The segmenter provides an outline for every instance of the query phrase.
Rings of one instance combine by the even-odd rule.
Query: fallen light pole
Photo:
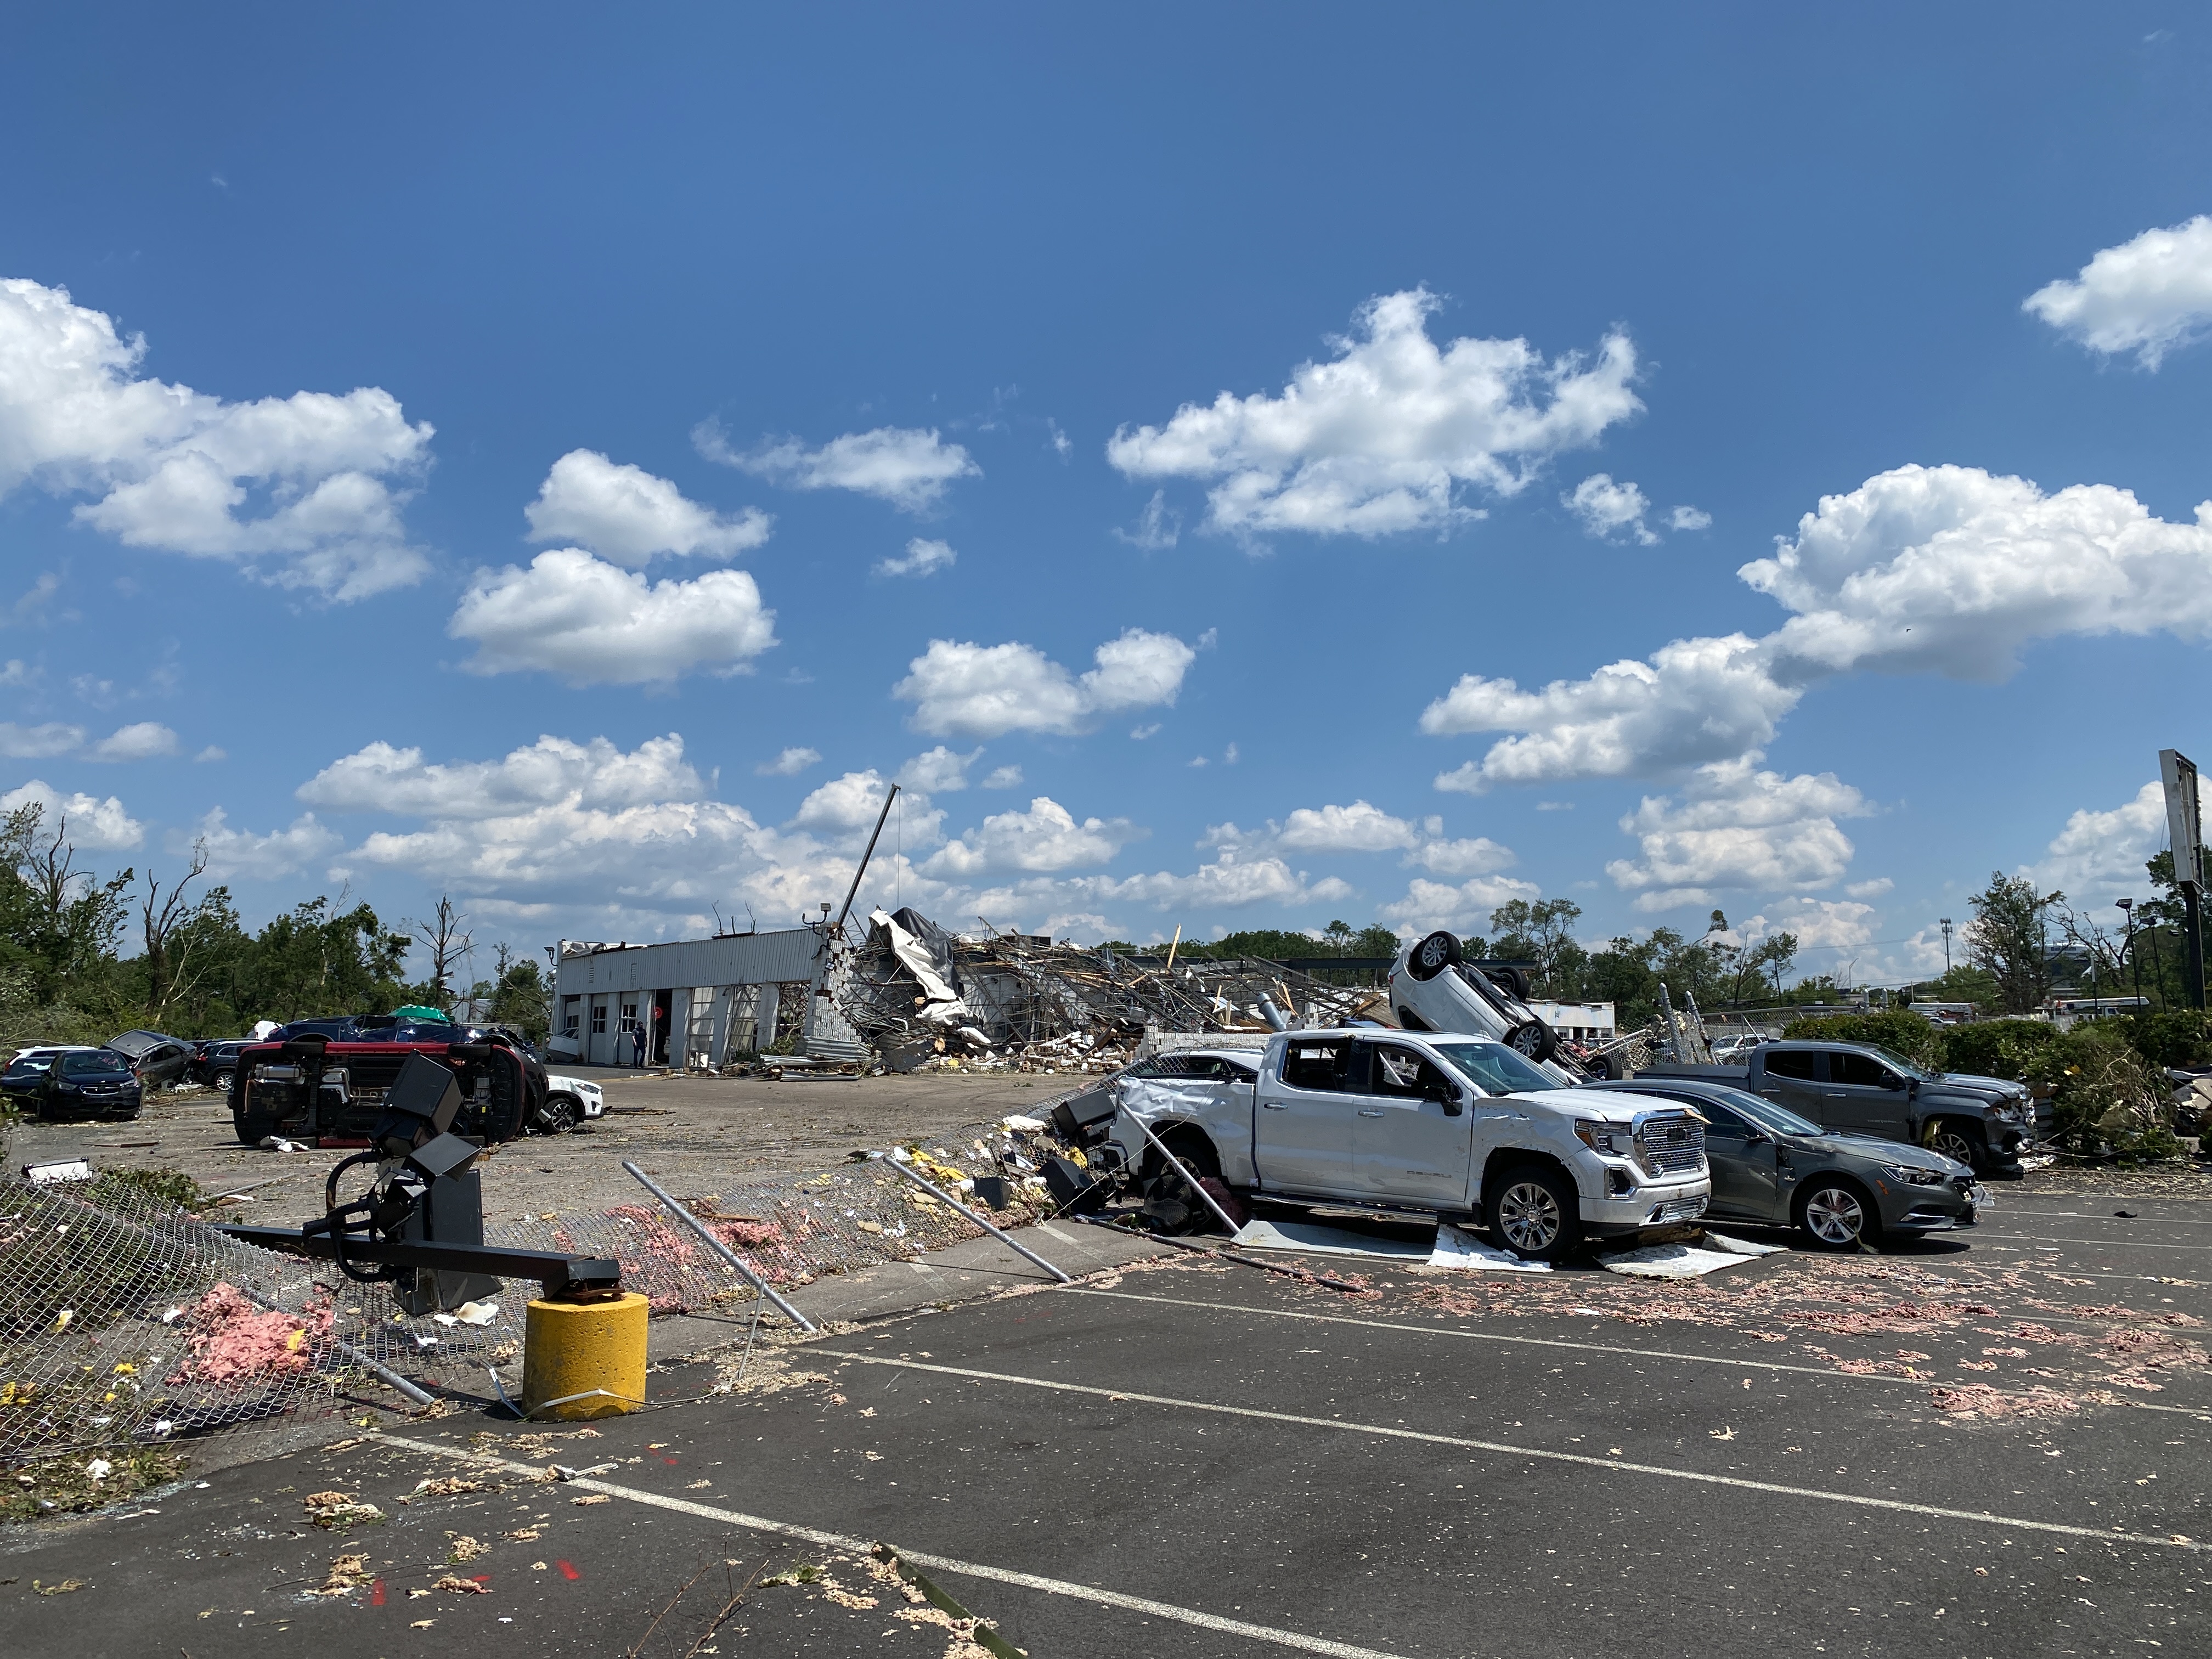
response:
[[[903,1150],[895,1149],[890,1154],[870,1153],[871,1160],[883,1163],[985,1231],[1034,1264],[1048,1272],[1060,1283],[1073,1283],[1072,1277],[978,1214],[975,1211],[925,1179],[908,1164]]]
[[[687,1225],[724,1261],[788,1319],[807,1334],[818,1334],[818,1328],[788,1302],[692,1214],[634,1163],[625,1160],[621,1166],[656,1197],[667,1212]]]

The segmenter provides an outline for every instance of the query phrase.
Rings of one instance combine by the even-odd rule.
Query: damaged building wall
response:
[[[563,940],[557,951],[554,978],[554,1022],[548,1057],[595,1065],[630,1065],[635,1051],[633,1030],[644,1029],[647,1063],[721,1065],[730,1055],[766,1046],[779,1027],[804,1025],[809,998],[827,964],[819,927],[645,945]]]

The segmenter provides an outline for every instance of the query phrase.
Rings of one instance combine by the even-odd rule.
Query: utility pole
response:
[[[1953,920],[1948,917],[1940,919],[1940,927],[1943,942],[1945,959],[1945,974],[1947,981],[1951,971],[1951,942],[1953,933]]]

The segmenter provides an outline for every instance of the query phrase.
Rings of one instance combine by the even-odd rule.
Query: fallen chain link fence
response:
[[[460,1313],[406,1316],[382,1286],[349,1281],[333,1264],[296,1258],[237,1242],[151,1187],[114,1170],[83,1180],[35,1184],[0,1161],[0,1465],[12,1466],[75,1450],[160,1443],[281,1417],[375,1380],[428,1399],[408,1378],[457,1364],[480,1369],[520,1358],[526,1307],[538,1285],[517,1280]],[[671,1196],[778,1291],[983,1237],[982,1229],[878,1162],[854,1162],[784,1178],[719,1183]],[[642,1187],[634,1204],[486,1226],[486,1243],[617,1258],[625,1287],[647,1295],[654,1316],[735,1311],[756,1302],[757,1291]],[[1036,1169],[1053,1146],[1048,1132],[1005,1129],[1003,1120],[926,1139],[910,1154],[921,1175],[1011,1231],[1051,1210]],[[1001,1208],[972,1189],[978,1177]]]

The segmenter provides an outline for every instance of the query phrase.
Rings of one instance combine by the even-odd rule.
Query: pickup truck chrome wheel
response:
[[[1851,1249],[1869,1237],[1875,1229],[1868,1201],[1854,1188],[1838,1182],[1823,1182],[1807,1192],[1800,1200],[1800,1224],[1818,1245],[1830,1249]]]
[[[1955,1121],[1942,1119],[1933,1127],[1925,1138],[1924,1144],[1929,1149],[1954,1161],[1978,1170],[1982,1167],[1983,1148],[1977,1138]]]
[[[1499,1195],[1497,1206],[1497,1225],[1504,1241],[1517,1252],[1533,1255],[1547,1251],[1556,1245],[1565,1223],[1560,1205],[1547,1185],[1531,1179],[1522,1179],[1506,1187]]]

